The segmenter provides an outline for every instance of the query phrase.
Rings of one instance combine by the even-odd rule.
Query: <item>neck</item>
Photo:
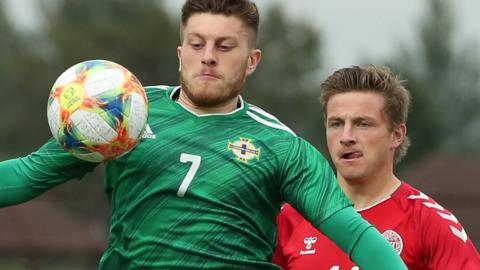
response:
[[[234,98],[223,103],[210,106],[209,105],[203,106],[198,105],[191,101],[183,91],[180,91],[179,96],[177,102],[189,110],[199,115],[208,114],[217,114],[228,113],[233,111],[238,108],[238,105],[240,97],[238,96]]]
[[[338,180],[340,185],[346,194],[354,204],[355,209],[360,209],[367,208],[379,202],[384,200],[388,197],[400,186],[401,182],[393,173],[367,179],[345,179],[338,173]]]

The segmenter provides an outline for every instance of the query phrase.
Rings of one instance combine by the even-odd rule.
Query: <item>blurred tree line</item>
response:
[[[179,43],[179,14],[170,15],[158,0],[131,1],[125,0],[107,0],[92,2],[74,0],[40,1],[46,23],[36,32],[20,32],[7,20],[0,1],[0,87],[3,98],[0,108],[0,122],[3,130],[0,134],[0,158],[5,159],[27,154],[37,148],[50,137],[46,117],[46,102],[51,86],[59,74],[75,63],[89,59],[108,59],[126,66],[146,85],[164,84],[177,85],[178,79],[176,48]],[[362,62],[390,66],[404,78],[413,96],[413,102],[409,122],[409,134],[413,141],[409,156],[402,165],[405,166],[432,152],[444,152],[452,154],[478,154],[480,150],[478,139],[480,131],[480,63],[477,43],[455,44],[455,19],[449,2],[438,0],[429,0],[429,9],[418,25],[418,44],[398,47],[398,54],[380,61],[366,60]],[[277,5],[264,12],[261,25],[259,46],[263,51],[263,59],[257,72],[248,79],[244,95],[248,101],[265,109],[273,114],[303,137],[310,141],[326,154],[322,111],[318,102],[319,86],[324,78],[324,62],[322,57],[323,35],[305,21],[288,18]]]
[[[454,13],[454,3],[442,0],[429,0],[429,8],[426,13],[418,23],[418,43],[407,47],[399,47],[397,55],[384,61],[405,78],[407,87],[411,92],[413,101],[408,123],[408,134],[412,137],[413,142],[406,160],[407,165],[430,153],[469,156],[478,155],[480,151],[480,58],[479,43],[469,40],[464,44],[459,42],[455,34],[458,30]]]
[[[0,122],[4,131],[0,133],[0,158],[4,159],[28,153],[42,144],[50,135],[46,119],[46,101],[51,86],[59,74],[75,63],[89,59],[108,59],[124,65],[137,75],[144,85],[167,84],[178,84],[176,49],[179,43],[179,14],[169,14],[162,5],[162,1],[148,0],[137,1],[119,0],[106,0],[93,3],[79,0],[58,0],[39,3],[46,22],[37,32],[20,32],[0,12],[0,88],[4,97],[0,111]],[[419,21],[418,34],[419,43],[398,48],[398,54],[380,61],[365,59],[363,63],[387,64],[399,73],[412,93],[413,103],[409,121],[409,133],[413,140],[413,145],[405,164],[412,162],[433,151],[461,154],[475,154],[480,152],[480,147],[477,141],[480,131],[480,72],[478,43],[457,44],[454,36],[456,21],[449,1],[429,0],[428,14]],[[322,57],[323,35],[305,21],[288,18],[279,7],[274,6],[264,12],[262,20],[259,45],[263,52],[263,59],[257,72],[248,79],[244,95],[248,101],[267,110],[326,153],[322,111],[318,102],[319,86],[326,74]]]
[[[149,0],[133,1],[123,0],[107,0],[92,2],[73,0],[58,0],[39,3],[46,22],[37,32],[20,32],[7,20],[0,1],[0,87],[3,97],[0,109],[0,122],[3,130],[0,134],[0,158],[5,159],[27,154],[36,149],[50,137],[46,116],[46,102],[51,86],[59,74],[74,64],[89,59],[105,59],[117,62],[127,67],[146,85],[165,84],[178,85],[178,62],[175,51],[179,43],[179,14],[168,14],[161,1]],[[405,167],[433,151],[465,155],[479,153],[480,119],[480,67],[478,43],[457,44],[454,36],[456,23],[450,2],[439,0],[429,0],[428,14],[422,17],[418,26],[418,43],[398,48],[398,53],[389,59],[375,60],[366,59],[362,62],[390,66],[401,75],[412,94],[413,102],[409,120],[409,134],[413,142],[409,155],[401,165]],[[322,112],[318,100],[320,84],[327,74],[322,55],[324,40],[323,34],[305,21],[292,19],[286,16],[277,5],[263,12],[258,45],[263,50],[263,59],[257,72],[247,80],[247,85],[243,94],[248,101],[263,108],[276,116],[300,135],[310,141],[328,156],[326,149]]]
[[[160,1],[150,0],[104,0],[100,1],[58,0],[39,2],[46,23],[36,32],[21,32],[8,21],[4,12],[3,2],[0,3],[0,89],[2,98],[0,102],[0,160],[29,154],[40,146],[51,136],[46,119],[46,105],[50,89],[58,75],[74,64],[89,59],[105,59],[117,62],[128,68],[146,85],[167,84],[178,85],[178,62],[175,49],[179,44],[179,12],[170,15]],[[401,165],[406,166],[432,152],[468,155],[480,154],[480,109],[480,64],[478,43],[457,44],[454,36],[456,20],[448,1],[429,0],[428,14],[423,17],[418,26],[418,43],[398,48],[398,53],[389,59],[374,61],[366,59],[362,62],[390,66],[401,75],[414,98],[409,119],[409,134],[413,142],[409,155]],[[259,47],[263,50],[263,59],[256,73],[248,79],[244,95],[246,100],[265,109],[276,116],[300,135],[313,143],[327,156],[322,113],[318,100],[320,84],[327,73],[322,55],[324,36],[305,20],[288,18],[279,7],[274,6],[262,12]],[[102,173],[100,169],[90,177],[96,179],[85,184],[71,184],[56,195],[66,201],[66,207],[73,207],[88,215],[92,200],[83,200],[85,194],[90,194],[93,186],[98,187]]]

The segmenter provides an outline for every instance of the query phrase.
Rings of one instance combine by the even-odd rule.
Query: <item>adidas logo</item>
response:
[[[156,139],[156,135],[153,132],[149,125],[147,123],[147,125],[144,132],[142,136],[143,139]]]

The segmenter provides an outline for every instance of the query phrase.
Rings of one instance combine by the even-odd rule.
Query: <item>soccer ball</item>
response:
[[[92,162],[100,162],[114,159],[132,150],[139,142],[146,126],[148,110],[148,101],[144,90],[140,82],[131,72],[119,64],[104,60],[89,60],[72,66],[60,75],[52,87],[48,101],[47,111],[49,127],[54,137],[63,148],[78,158]]]

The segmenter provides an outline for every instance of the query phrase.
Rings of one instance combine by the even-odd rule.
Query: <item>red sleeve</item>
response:
[[[283,268],[281,269],[286,269],[287,266],[286,263],[285,257],[284,257],[280,247],[277,244],[277,248],[275,250],[272,261],[274,264],[278,265]]]
[[[287,259],[285,255],[284,249],[287,244],[294,229],[298,225],[301,220],[297,211],[293,207],[288,204],[284,204],[279,214],[276,219],[277,223],[278,238],[277,245],[273,257],[272,262],[280,266],[284,269],[287,269]]]
[[[423,240],[425,245],[424,254],[428,269],[443,270],[457,269],[468,270],[480,270],[480,257],[472,242],[468,237],[463,227],[452,213],[445,209],[434,201],[423,202],[425,207],[421,218]]]

